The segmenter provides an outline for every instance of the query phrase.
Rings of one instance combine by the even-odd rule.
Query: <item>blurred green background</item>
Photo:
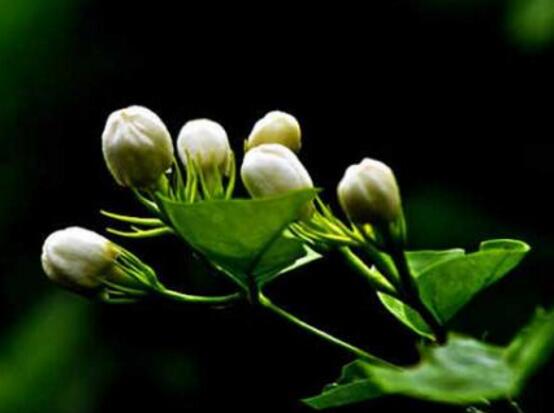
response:
[[[306,14],[285,2],[259,6],[181,5],[162,1],[146,6],[127,1],[79,0],[0,0],[0,274],[0,413],[61,413],[116,412],[142,408],[165,412],[248,411],[308,412],[297,400],[317,392],[348,360],[347,356],[244,306],[224,313],[157,302],[129,307],[106,307],[58,290],[43,277],[39,257],[43,239],[54,229],[76,224],[100,230],[108,223],[97,214],[100,207],[122,212],[140,212],[128,193],[115,187],[103,164],[99,137],[108,113],[123,106],[138,103],[157,111],[174,134],[187,119],[204,116],[224,123],[237,150],[255,120],[269,110],[278,108],[296,114],[304,126],[305,146],[302,157],[318,184],[328,189],[325,196],[334,203],[334,187],[346,166],[366,155],[385,160],[396,170],[404,191],[412,248],[476,248],[481,239],[512,236],[531,243],[535,251],[519,270],[473,302],[455,321],[454,328],[502,344],[528,319],[535,307],[554,304],[553,264],[554,224],[551,218],[554,144],[545,143],[552,132],[552,75],[554,67],[554,2],[550,0],[435,0],[374,2],[370,5],[320,5]],[[276,301],[320,325],[397,362],[415,361],[414,338],[387,315],[361,281],[346,270],[334,256],[326,261],[277,282],[271,289]],[[124,244],[158,267],[170,283],[196,291],[215,291],[226,287],[200,273],[171,239]],[[552,412],[554,405],[548,393],[554,374],[552,362],[533,381],[520,403],[526,412]],[[389,411],[454,412],[458,409],[405,400],[389,399],[343,411]]]

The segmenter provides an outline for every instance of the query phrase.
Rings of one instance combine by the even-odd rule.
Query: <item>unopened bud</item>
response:
[[[103,280],[115,272],[114,263],[119,254],[119,248],[109,240],[98,234],[89,230],[78,227],[71,227],[53,233],[47,238],[44,244],[41,258],[44,271],[51,280],[65,287],[79,291],[95,289],[101,286]]]
[[[170,168],[173,160],[173,147],[170,134],[161,119],[153,112],[146,108],[139,106],[132,106],[112,113],[109,117],[102,136],[103,153],[107,166],[117,183],[122,186],[142,188],[155,185],[163,174]]]
[[[277,144],[264,144],[254,148],[246,153],[241,169],[241,175],[243,183],[250,194],[253,198],[260,198],[278,195],[297,190],[313,188],[313,182],[308,172],[295,154],[285,146]],[[302,213],[302,218],[306,218],[314,211],[311,201]]]
[[[272,143],[284,145],[296,153],[301,149],[301,129],[297,119],[293,116],[287,113],[279,111],[273,111],[268,113],[261,119],[256,122],[246,142],[246,149],[248,150],[259,145]]]
[[[209,175],[217,170],[222,175],[228,175],[232,154],[227,134],[224,128],[216,122],[206,119],[200,119],[187,122],[180,131],[177,143],[178,152],[181,160],[186,166],[188,159],[193,160],[205,175]]]
[[[353,222],[360,224],[379,224],[396,222],[402,215],[401,199],[399,189],[393,171],[383,163],[366,157],[360,164],[349,166],[338,186],[338,199],[344,211]]]

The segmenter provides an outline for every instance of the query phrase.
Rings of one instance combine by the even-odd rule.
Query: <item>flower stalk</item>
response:
[[[399,298],[399,294],[395,287],[376,269],[368,267],[361,258],[356,255],[349,247],[342,247],[338,249],[352,269],[362,275],[376,291],[384,293],[396,298]]]
[[[243,298],[243,294],[239,293],[234,293],[226,295],[216,296],[204,296],[187,294],[168,289],[164,287],[154,290],[157,294],[165,298],[184,303],[197,304],[204,304],[216,306],[223,306],[232,304],[238,302]]]
[[[396,368],[396,366],[353,345],[335,337],[332,335],[309,324],[276,305],[264,295],[260,293],[259,296],[259,302],[262,306],[275,314],[281,318],[310,333],[317,336],[325,341],[338,347],[372,365],[384,367],[391,367]]]

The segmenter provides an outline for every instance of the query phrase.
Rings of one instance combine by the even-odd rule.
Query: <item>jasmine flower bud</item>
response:
[[[177,145],[179,155],[182,162],[185,166],[190,158],[197,164],[201,171],[206,176],[212,175],[214,171],[218,171],[222,175],[228,176],[232,153],[227,134],[224,128],[219,124],[213,121],[206,119],[200,119],[187,122],[182,128],[178,136]]]
[[[287,113],[279,111],[273,111],[268,113],[261,119],[257,121],[246,142],[245,146],[247,150],[262,144],[273,143],[284,145],[293,151],[298,152],[301,147],[301,129],[297,119],[293,116]]]
[[[44,271],[51,280],[67,288],[79,291],[95,289],[101,286],[102,280],[116,273],[115,262],[121,249],[103,236],[89,230],[78,227],[71,227],[66,229],[57,231],[51,234],[44,243],[41,260]]]
[[[349,166],[338,186],[338,198],[343,210],[352,221],[358,224],[379,224],[396,222],[402,215],[402,210],[400,192],[393,171],[385,164],[376,160],[365,158],[360,164]]]
[[[113,112],[109,117],[102,136],[103,153],[107,166],[117,183],[121,186],[143,188],[155,185],[163,174],[170,168],[173,160],[173,147],[170,134],[162,121],[155,113],[144,107],[138,106],[132,106],[127,108]]]
[[[295,154],[288,148],[279,144],[263,144],[252,149],[246,153],[241,169],[241,175],[243,183],[250,194],[253,198],[260,198],[278,195],[286,193],[290,191],[313,188],[313,182],[308,172]],[[302,218],[308,218],[314,210],[311,201],[302,213]]]

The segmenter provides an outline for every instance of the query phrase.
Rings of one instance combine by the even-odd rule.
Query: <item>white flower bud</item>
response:
[[[308,172],[295,154],[288,148],[279,144],[263,144],[252,149],[246,153],[241,169],[241,174],[242,180],[246,188],[253,198],[259,198],[283,194],[290,191],[313,188],[313,182]]]
[[[223,175],[228,175],[232,154],[227,134],[224,128],[219,124],[213,121],[206,119],[199,119],[187,122],[181,129],[177,142],[178,152],[182,163],[186,165],[189,157],[196,162],[204,174],[209,175],[216,169]]]
[[[113,112],[109,117],[102,136],[103,152],[108,168],[119,185],[127,187],[147,187],[155,185],[164,172],[168,170],[172,164],[174,151],[170,134],[161,119],[153,112],[146,108],[139,106],[132,106],[127,108]]]
[[[401,200],[400,193],[393,171],[383,163],[366,157],[360,164],[349,166],[338,186],[338,196],[340,204],[345,212],[353,222],[361,224],[377,224],[396,221],[402,214]]]
[[[268,113],[261,119],[256,122],[246,142],[246,148],[249,149],[263,144],[274,143],[283,145],[295,152],[299,151],[301,147],[301,129],[297,119],[293,116],[287,113],[279,111],[273,111]]]
[[[119,248],[109,240],[94,232],[78,227],[71,227],[53,233],[47,238],[44,244],[41,258],[44,271],[51,280],[68,288],[76,290],[86,290],[98,288],[101,284],[101,280],[115,273],[114,263],[119,254]]]

